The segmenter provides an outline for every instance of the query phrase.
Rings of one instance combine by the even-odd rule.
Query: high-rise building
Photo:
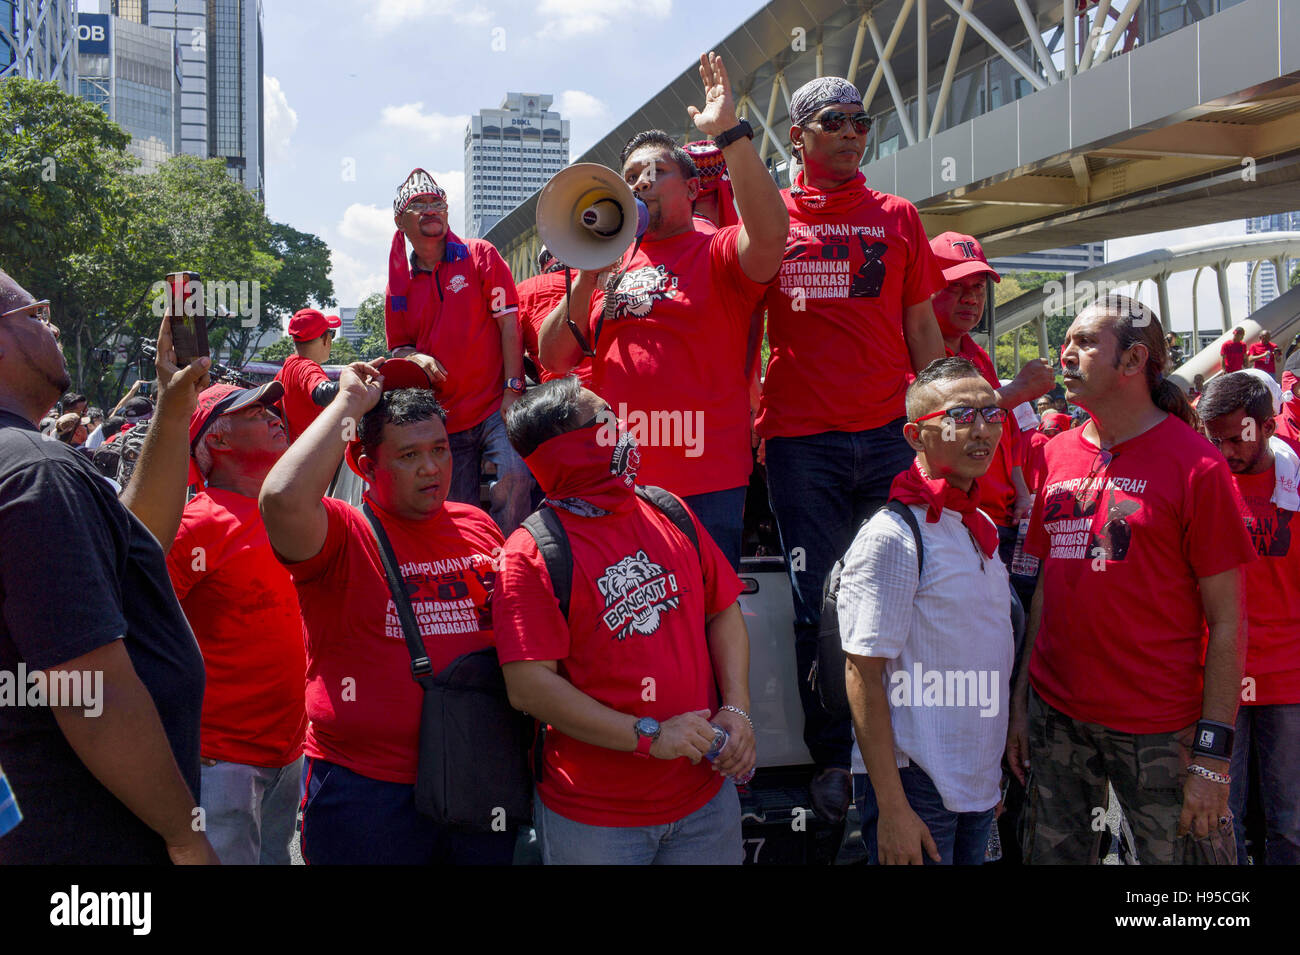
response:
[[[1022,253],[989,260],[990,264],[1000,273],[1023,271],[1065,272],[1073,273],[1105,264],[1104,242],[1092,242],[1058,249]]]
[[[1281,291],[1287,288],[1290,277],[1300,263],[1299,259],[1287,258],[1283,264],[1285,274],[1279,277],[1272,263],[1268,262],[1258,263],[1250,261],[1247,265],[1248,287],[1248,314],[1252,313],[1277,298]],[[1300,231],[1300,210],[1246,219],[1246,230],[1248,234],[1288,231]]]
[[[203,158],[222,158],[230,174],[261,199],[264,195],[262,0],[100,0],[110,14],[174,33],[181,55],[182,77],[181,152]]]
[[[338,314],[342,323],[339,332],[340,337],[346,339],[355,345],[364,337],[364,332],[356,324],[357,307],[345,307],[338,309]]]
[[[78,95],[100,106],[108,116],[133,136],[127,150],[143,160],[137,171],[148,174],[179,151],[181,139],[181,61],[174,34],[107,14],[80,13],[78,23]]]
[[[0,0],[0,82],[12,76],[44,81],[54,81],[68,94],[76,93],[76,0]]]
[[[465,138],[465,237],[477,238],[485,235],[496,222],[542,186],[569,162],[569,122],[548,108],[553,104],[553,95],[509,92],[498,109],[485,109],[470,119]]]

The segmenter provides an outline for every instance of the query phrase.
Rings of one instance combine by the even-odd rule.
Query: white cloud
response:
[[[371,293],[384,291],[387,282],[386,265],[386,256],[382,254],[370,254],[363,261],[335,248],[332,251],[332,266],[331,275],[334,285],[336,297],[340,307],[356,307]]]
[[[569,39],[577,36],[596,34],[605,31],[614,20],[629,17],[664,19],[670,15],[672,8],[672,0],[542,0],[538,8],[539,16],[547,22],[539,34],[544,38]]]
[[[493,13],[477,3],[470,6],[451,0],[376,0],[369,21],[378,32],[385,32],[429,17],[450,18],[454,23],[470,25],[484,25],[492,19]]]
[[[560,93],[556,101],[556,108],[563,117],[571,119],[599,119],[608,115],[609,110],[605,103],[591,94],[578,90],[566,90]]]
[[[431,143],[436,144],[449,140],[463,140],[469,117],[464,114],[450,116],[435,112],[425,113],[423,101],[395,106],[385,106],[381,113],[381,124],[403,132],[424,137]]]
[[[265,138],[267,158],[272,161],[286,161],[290,154],[290,140],[298,125],[297,112],[290,107],[279,81],[276,77],[264,75],[264,127],[263,134]]]
[[[391,207],[380,207],[370,204],[353,203],[346,208],[337,227],[338,234],[346,239],[367,244],[382,244],[390,241],[395,230]]]

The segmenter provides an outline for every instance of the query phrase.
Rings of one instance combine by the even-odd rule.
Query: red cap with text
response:
[[[933,253],[938,260],[945,280],[950,283],[970,275],[985,273],[992,276],[995,282],[1000,282],[1000,276],[988,263],[979,242],[972,236],[950,231],[937,236],[930,242]]]

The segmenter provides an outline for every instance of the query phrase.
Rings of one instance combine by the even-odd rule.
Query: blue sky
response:
[[[338,305],[355,307],[368,292],[383,290],[392,225],[391,202],[398,185],[416,165],[428,169],[449,193],[452,229],[462,231],[464,135],[469,114],[498,106],[507,91],[552,93],[563,116],[571,121],[571,159],[576,157],[759,8],[759,0],[686,5],[680,0],[389,0],[364,2],[264,0],[266,195],[268,216],[321,236],[332,248]]]

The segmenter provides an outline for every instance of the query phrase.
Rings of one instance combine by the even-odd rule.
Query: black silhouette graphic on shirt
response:
[[[1122,561],[1126,556],[1131,543],[1132,531],[1126,517],[1139,511],[1141,506],[1137,500],[1120,500],[1112,488],[1106,522],[1102,527],[1100,533],[1093,535],[1089,547],[1089,555],[1096,557],[1098,547],[1106,561]]]
[[[1278,528],[1270,544],[1267,556],[1274,557],[1284,557],[1288,555],[1291,542],[1292,532],[1289,525],[1295,512],[1279,508],[1277,512],[1278,516]]]
[[[866,297],[875,298],[879,296],[886,276],[886,267],[882,257],[889,248],[885,242],[875,242],[868,246],[865,238],[859,233],[858,238],[861,245],[865,260],[853,278],[849,292],[849,297]]]

